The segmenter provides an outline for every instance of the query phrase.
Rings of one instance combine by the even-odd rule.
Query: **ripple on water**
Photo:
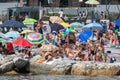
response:
[[[119,77],[115,77],[103,76],[81,76],[69,75],[63,76],[65,75],[31,75],[33,76],[25,75],[15,75],[11,76],[7,75],[1,75],[0,78],[0,80],[120,80],[120,78]]]

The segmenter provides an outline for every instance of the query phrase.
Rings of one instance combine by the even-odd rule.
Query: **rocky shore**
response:
[[[0,74],[4,74],[4,73],[12,71],[16,71],[18,73],[25,73],[42,74],[65,75],[88,75],[92,76],[101,75],[120,75],[120,64],[119,60],[120,56],[115,57],[117,58],[117,62],[111,63],[109,63],[109,58],[107,62],[107,63],[100,62],[88,61],[79,61],[71,60],[67,58],[54,59],[53,61],[45,62],[38,64],[33,63],[42,56],[38,55],[37,55],[30,59],[31,60],[22,59],[22,58],[11,55],[0,55]],[[116,51],[117,53],[118,51],[118,50]],[[108,50],[110,49],[105,49]],[[116,50],[112,50],[114,51]]]
[[[120,62],[112,63],[103,63],[88,61],[74,61],[66,59],[62,59],[64,60],[57,60],[50,65],[51,64],[40,63],[42,64],[31,64],[30,67],[30,71],[37,74],[42,74],[40,73],[45,74],[53,74],[57,75],[55,74],[60,75],[87,75],[91,76],[102,75],[120,75]]]

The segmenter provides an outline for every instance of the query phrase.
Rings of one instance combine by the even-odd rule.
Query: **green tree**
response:
[[[118,4],[116,4],[118,10],[118,14],[116,14],[116,16],[110,13],[109,11],[112,1],[113,0],[106,0],[106,12],[105,12],[107,17],[110,21],[114,19],[116,20],[116,19],[120,17],[120,11],[119,4],[119,0],[117,0]]]

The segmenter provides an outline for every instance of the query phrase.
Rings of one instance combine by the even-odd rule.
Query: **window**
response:
[[[67,7],[68,5],[68,0],[60,0],[60,7]]]

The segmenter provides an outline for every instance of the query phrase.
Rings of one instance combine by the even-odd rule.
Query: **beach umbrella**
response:
[[[71,27],[70,26],[70,24],[63,22],[59,24],[61,25],[65,28]]]
[[[100,3],[96,0],[89,0],[84,3],[94,5],[96,5]]]
[[[117,33],[120,31],[117,29],[116,28],[114,32]]]
[[[18,31],[11,31],[9,32],[8,32],[5,34],[7,37],[15,39],[16,38],[20,37],[20,35]]]
[[[120,27],[120,18],[116,20],[116,24],[119,28]]]
[[[12,42],[12,39],[8,37],[4,34],[0,32],[0,42],[5,42],[3,43]]]
[[[0,37],[0,42],[7,43],[8,42],[12,42],[13,40],[9,38],[6,38]]]
[[[96,0],[89,0],[84,3],[92,5],[92,9],[93,9],[91,12],[91,22],[93,22],[95,17],[94,14],[94,10],[93,5],[96,5],[100,3]]]
[[[69,25],[73,28],[82,28],[84,25],[78,22],[74,22]]]
[[[38,33],[31,33],[27,35],[26,35],[25,39],[27,40],[32,44],[39,44],[43,43],[46,39],[45,38],[42,34]]]
[[[37,20],[32,18],[27,18],[22,22],[25,23],[32,23],[37,22]]]
[[[36,31],[30,30],[23,30],[20,34],[32,33]]]
[[[51,32],[54,31],[58,32],[60,30],[65,28],[61,25],[57,23],[52,23],[51,25],[50,23],[51,31]]]
[[[69,28],[66,28],[59,30],[60,34],[67,34],[75,32],[77,32],[73,29]]]
[[[92,31],[90,30],[87,30],[83,31],[81,34],[80,32],[79,39],[80,37],[80,42],[84,42],[88,40],[92,35]]]
[[[41,51],[54,51],[58,50],[58,47],[54,45],[50,44],[46,44],[48,45],[42,45],[40,48]]]
[[[63,19],[57,16],[50,16],[50,19],[49,20],[53,23],[61,23],[65,21],[61,20]]]
[[[0,32],[0,37],[4,38],[8,38],[7,37],[4,33]]]
[[[85,30],[86,29],[98,30],[96,29],[101,30],[103,29],[103,26],[101,24],[94,22],[92,23],[90,23],[82,27],[84,28],[81,28]]]
[[[32,46],[32,44],[30,42],[23,38],[19,38],[15,40],[12,42],[12,43],[17,46],[21,46],[25,47]]]
[[[19,28],[26,28],[27,26],[20,22],[13,20],[8,20],[4,22],[1,26],[2,27],[6,27]]]

